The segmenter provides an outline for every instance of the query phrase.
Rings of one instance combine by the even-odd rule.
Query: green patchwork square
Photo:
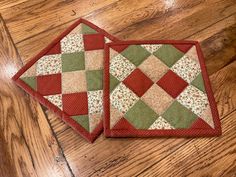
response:
[[[103,70],[90,70],[86,71],[86,73],[87,87],[88,91],[102,90],[103,88]]]
[[[203,92],[205,93],[205,88],[204,83],[201,72],[191,83],[191,85],[195,86],[197,88]]]
[[[110,75],[110,81],[109,79],[110,85],[110,94],[120,82],[120,81],[115,78],[111,73]]]
[[[93,34],[97,33],[97,31],[88,26],[84,24],[82,24],[82,34]]]
[[[88,131],[89,131],[89,119],[88,115],[81,115],[77,116],[71,116],[72,118],[73,119],[78,123],[85,129]]]
[[[174,127],[178,129],[180,129],[189,128],[196,119],[197,117],[197,115],[196,115],[185,107],[176,101],[164,112],[165,113],[161,116],[165,119]]]
[[[128,110],[124,117],[136,128],[139,129],[148,129],[154,122],[158,117],[158,116],[151,108],[146,105],[143,101],[139,100],[132,108]]]
[[[76,53],[68,53],[62,54],[62,72],[67,72],[80,70],[84,70],[85,68],[85,61],[84,52],[80,52]]]
[[[147,57],[151,55],[148,51],[139,45],[130,45],[129,47],[124,50],[124,51],[120,53],[129,60],[135,65],[137,66],[141,64]]]
[[[37,86],[36,77],[24,77],[19,79],[23,80],[28,86],[29,86],[33,89],[36,90]]]
[[[170,67],[180,59],[184,54],[173,46],[171,45],[163,45],[162,47],[155,52],[153,54],[162,61],[168,66]]]

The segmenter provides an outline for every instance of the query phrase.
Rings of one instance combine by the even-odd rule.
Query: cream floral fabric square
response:
[[[158,117],[156,121],[149,127],[149,130],[162,129],[174,129],[174,127],[169,124],[165,119],[160,116],[161,117]]]
[[[98,90],[96,91],[89,91],[88,94],[88,106],[89,114],[100,113],[104,112],[103,111],[103,90]]]
[[[53,55],[48,55],[44,56],[37,61],[36,66],[36,71],[37,75],[45,75],[61,73],[62,71],[62,67],[61,54],[57,54]]]
[[[208,99],[206,94],[196,88],[196,87],[190,85],[177,97],[177,101],[189,109],[194,113],[199,116],[201,116],[202,112],[205,110],[208,105]]]
[[[113,91],[110,96],[110,101],[113,106],[124,114],[139,100],[138,96],[129,89],[122,83],[120,83]]]
[[[64,53],[73,53],[77,52],[84,51],[83,35],[81,34],[72,34],[74,33],[70,34],[64,37],[61,41],[61,52]]]
[[[44,96],[44,98],[45,98],[50,102],[58,107],[58,108],[62,110],[62,95],[60,94],[56,94],[58,95],[54,95]]]
[[[118,79],[118,80],[123,81],[136,67],[135,65],[130,62],[130,61],[120,54],[111,59],[110,64],[110,73]]]
[[[181,77],[186,81],[189,83],[191,83],[197,76],[201,71],[199,63],[195,60],[185,55],[172,66],[171,70]]]

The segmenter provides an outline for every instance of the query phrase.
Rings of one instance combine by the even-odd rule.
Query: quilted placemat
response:
[[[103,129],[103,125],[102,121],[103,115],[103,73],[104,51],[104,43],[107,42],[116,41],[115,38],[93,24],[83,19],[80,19],[72,25],[50,44],[21,69],[13,78],[17,84],[48,108],[58,114],[61,118],[81,135],[89,141],[93,142]]]
[[[160,136],[212,136],[221,134],[221,128],[217,110],[206,69],[202,53],[198,42],[190,41],[163,41],[131,41],[105,44],[105,86],[104,90],[105,116],[104,130],[107,137],[137,137]]]

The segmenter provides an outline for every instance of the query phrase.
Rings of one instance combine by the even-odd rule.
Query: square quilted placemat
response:
[[[206,69],[202,53],[198,42],[190,41],[168,41],[131,41],[105,44],[105,86],[104,90],[105,116],[105,120],[104,124],[105,130],[106,137],[137,137],[160,136],[216,136],[221,134],[221,128],[217,110]]]
[[[89,141],[93,142],[103,129],[102,119],[103,117],[103,74],[104,52],[104,44],[107,42],[116,41],[115,38],[93,24],[83,19],[80,19],[72,25],[21,69],[13,78],[17,84],[48,108],[58,114],[61,118],[81,135]]]

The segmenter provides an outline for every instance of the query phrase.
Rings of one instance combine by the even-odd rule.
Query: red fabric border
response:
[[[105,45],[105,56],[104,79],[104,132],[106,137],[145,137],[164,136],[187,137],[215,136],[219,136],[222,134],[221,125],[215,101],[211,87],[205,64],[204,59],[199,43],[196,41],[172,40],[148,40],[144,41],[135,41],[115,42],[117,43],[112,42]],[[195,45],[198,54],[200,65],[202,72],[203,78],[211,109],[213,117],[215,128],[213,129],[186,129],[164,130],[116,130],[110,129],[110,111],[109,88],[109,48],[113,46],[121,45],[140,44],[191,44]]]
[[[74,23],[69,27],[54,40],[45,48],[35,56],[15,74],[12,78],[16,83],[16,84],[22,88],[31,95],[42,104],[54,112],[60,117],[62,118],[62,120],[70,126],[83,137],[87,140],[92,143],[101,133],[103,129],[103,124],[101,120],[101,123],[95,129],[92,133],[88,132],[68,115],[57,107],[44,98],[42,95],[32,89],[26,84],[21,80],[19,78],[20,76],[44,55],[51,49],[65,36],[81,23],[83,23],[89,26],[97,31],[101,34],[113,41],[119,41],[119,40],[105,31],[105,30],[101,29],[87,20],[81,18]]]

